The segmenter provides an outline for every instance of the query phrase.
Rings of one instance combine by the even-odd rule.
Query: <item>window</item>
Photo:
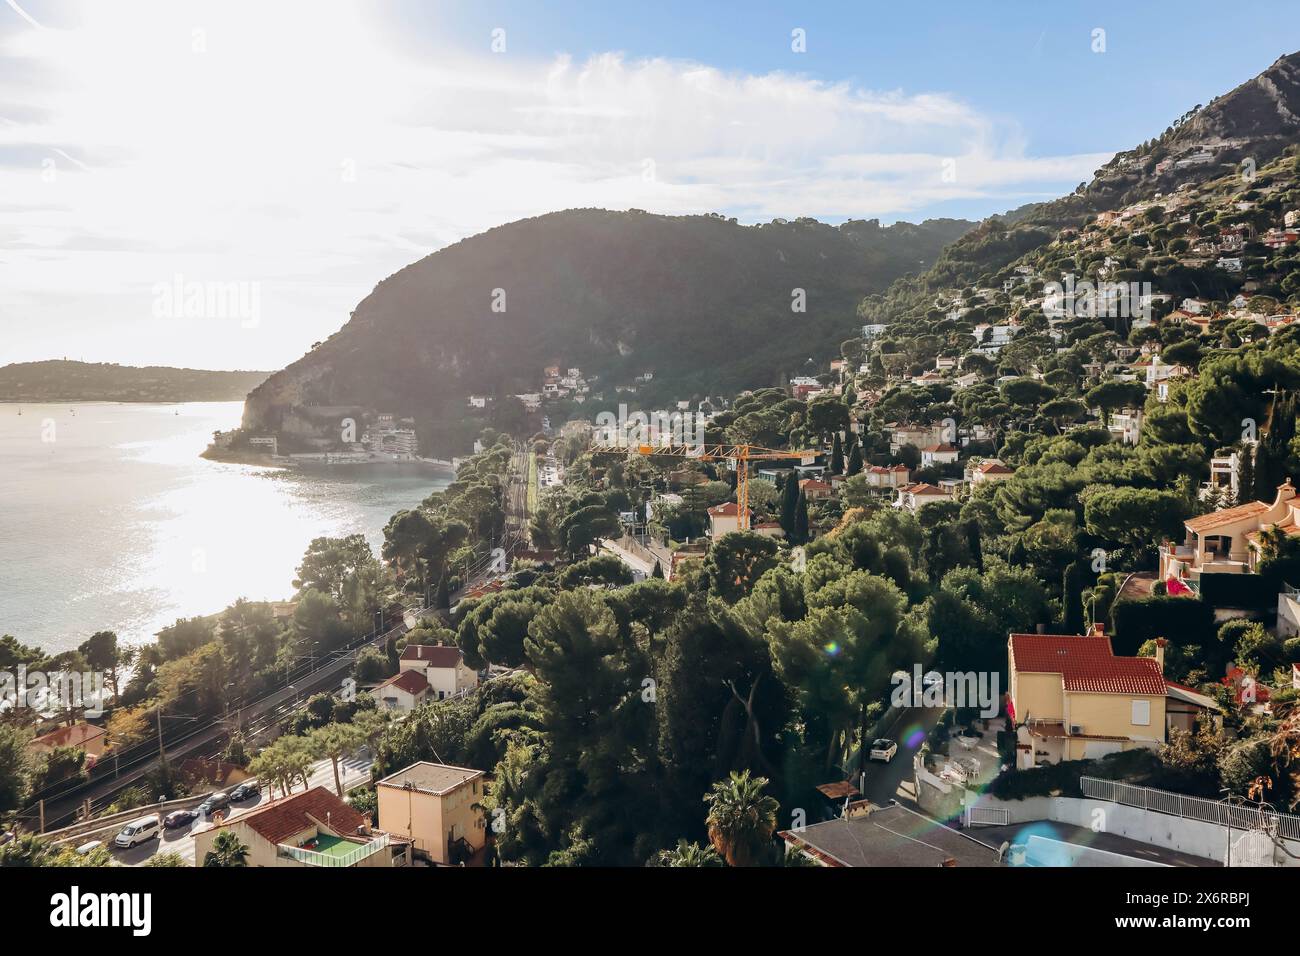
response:
[[[1150,723],[1150,701],[1146,700],[1140,700],[1134,699],[1132,703],[1131,723],[1136,726],[1148,726]]]

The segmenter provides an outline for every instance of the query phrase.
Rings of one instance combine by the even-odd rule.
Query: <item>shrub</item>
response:
[[[1269,775],[1273,766],[1267,737],[1261,736],[1240,741],[1230,747],[1224,752],[1219,761],[1219,771],[1224,785],[1236,793],[1245,794],[1251,784],[1257,777]]]

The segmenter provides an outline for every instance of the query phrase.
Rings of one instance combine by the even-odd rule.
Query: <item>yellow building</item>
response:
[[[1024,768],[1067,760],[1092,759],[1140,747],[1153,748],[1165,742],[1167,686],[1163,676],[1163,644],[1156,658],[1115,656],[1101,625],[1096,625],[1088,636],[1068,635],[1011,634],[1008,645],[1010,684],[1008,709],[1018,733],[1017,767]]]
[[[465,862],[483,848],[486,842],[486,821],[480,805],[484,793],[485,775],[480,770],[423,762],[419,762],[379,781],[376,790],[380,827],[393,834],[409,838],[416,849],[438,864]]]

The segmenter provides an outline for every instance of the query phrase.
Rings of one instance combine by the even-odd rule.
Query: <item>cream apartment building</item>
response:
[[[481,807],[486,779],[484,771],[420,761],[379,781],[376,789],[380,827],[393,834],[411,839],[415,849],[439,864],[453,864],[476,854],[486,843],[486,819]]]
[[[1300,502],[1296,501],[1296,491],[1289,478],[1278,489],[1273,504],[1257,501],[1216,511],[1190,519],[1184,523],[1187,535],[1181,545],[1166,542],[1160,549],[1160,579],[1165,580],[1172,577],[1196,582],[1202,573],[1243,573],[1256,571],[1261,556],[1260,531],[1274,526],[1290,535],[1300,534]]]

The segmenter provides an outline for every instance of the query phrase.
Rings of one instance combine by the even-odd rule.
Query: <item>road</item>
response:
[[[943,708],[908,708],[900,711],[896,719],[884,735],[898,742],[898,751],[890,763],[869,762],[867,766],[867,777],[864,797],[878,806],[886,806],[891,799],[916,808],[912,760],[943,712]]]
[[[368,646],[381,646],[391,636],[404,634],[408,628],[402,623],[377,637],[364,642],[354,649],[337,652],[306,674],[296,677],[293,683],[281,688],[242,710],[239,718],[246,730],[256,730],[282,719],[305,703],[313,692],[328,688],[337,691],[344,677],[349,676],[357,655]],[[134,761],[121,769],[120,775],[97,778],[66,797],[46,802],[46,831],[71,824],[85,801],[89,799],[93,811],[98,812],[111,803],[117,794],[156,768],[158,760],[155,754]],[[167,759],[173,763],[189,756],[213,756],[230,729],[225,721],[218,719],[178,743],[167,743],[166,750]]]
[[[185,827],[174,830],[162,830],[159,839],[150,840],[129,849],[118,849],[111,846],[111,838],[104,841],[117,863],[127,866],[140,866],[156,855],[176,852],[189,867],[195,865],[195,835],[211,828],[213,823],[207,819],[195,821]],[[360,755],[340,761],[340,774],[345,791],[353,784],[367,782],[373,760],[364,750]],[[333,792],[335,784],[331,760],[325,759],[314,764],[310,776],[310,787],[321,786]],[[237,818],[267,803],[269,798],[262,792],[256,799],[231,807],[227,819]],[[141,808],[141,816],[148,812],[146,808]],[[298,787],[295,792],[302,793],[305,789]]]

